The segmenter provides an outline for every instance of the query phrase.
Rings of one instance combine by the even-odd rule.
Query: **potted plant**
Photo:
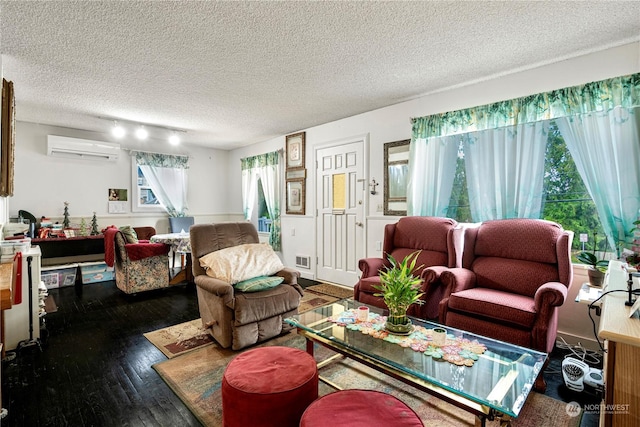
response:
[[[387,318],[386,328],[389,332],[399,334],[407,334],[411,332],[413,327],[410,320],[407,316],[407,310],[411,304],[423,304],[421,298],[423,294],[420,290],[421,278],[412,274],[416,268],[416,263],[420,250],[407,256],[400,262],[396,261],[391,255],[387,256],[391,266],[380,272],[380,284],[373,287],[381,292],[373,295],[383,297],[384,301],[389,309],[389,314]]]
[[[610,260],[600,259],[596,256],[597,240],[597,233],[594,233],[594,248],[593,252],[584,251],[578,254],[576,257],[580,262],[589,266],[588,274],[590,285],[594,287],[602,287],[603,282]]]

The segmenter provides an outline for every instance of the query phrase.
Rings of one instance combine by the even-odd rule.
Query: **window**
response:
[[[133,190],[132,205],[132,211],[137,212],[148,212],[165,211],[149,185],[134,157],[132,157],[132,164],[133,168],[132,172],[133,180],[132,186]]]
[[[265,197],[261,179],[258,179],[257,186],[257,201],[258,223],[258,232],[270,232],[271,228],[272,221],[268,211]]]
[[[580,239],[580,234],[588,234],[587,249],[593,249],[594,234],[597,234],[598,251],[610,251],[604,232],[593,201],[588,193],[564,140],[556,124],[553,120],[550,124],[546,147],[545,158],[544,189],[545,196],[543,210],[543,218],[561,224],[565,229],[574,231],[573,250],[578,251],[583,249]],[[463,145],[460,141],[454,183],[447,215],[461,222],[475,222],[471,216],[465,170]]]

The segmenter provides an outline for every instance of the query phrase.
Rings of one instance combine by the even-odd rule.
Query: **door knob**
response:
[[[356,222],[355,225],[361,227],[363,226],[363,223],[361,222]]]

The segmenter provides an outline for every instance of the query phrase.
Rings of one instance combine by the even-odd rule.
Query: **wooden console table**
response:
[[[601,409],[600,420],[600,426],[633,427],[640,425],[640,391],[638,387],[640,380],[640,372],[638,368],[638,360],[640,360],[640,319],[638,313],[629,319],[630,307],[625,306],[626,296],[614,294],[606,295],[603,305],[598,336],[605,340],[605,346],[607,350],[604,361],[605,391],[604,405]]]

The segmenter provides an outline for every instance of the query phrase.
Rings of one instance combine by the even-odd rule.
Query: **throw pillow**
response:
[[[265,290],[273,288],[279,285],[283,282],[284,278],[277,276],[261,276],[242,281],[235,284],[234,287],[237,290],[244,292],[256,292]]]
[[[200,265],[205,269],[207,275],[231,284],[259,276],[270,276],[285,268],[278,256],[268,244],[264,243],[258,243],[256,244],[246,244],[235,246],[212,252],[199,258]]]
[[[139,243],[139,242],[136,231],[131,226],[127,225],[128,226],[123,226],[118,229],[123,233],[125,237],[126,243],[133,244],[131,243],[135,244]]]

